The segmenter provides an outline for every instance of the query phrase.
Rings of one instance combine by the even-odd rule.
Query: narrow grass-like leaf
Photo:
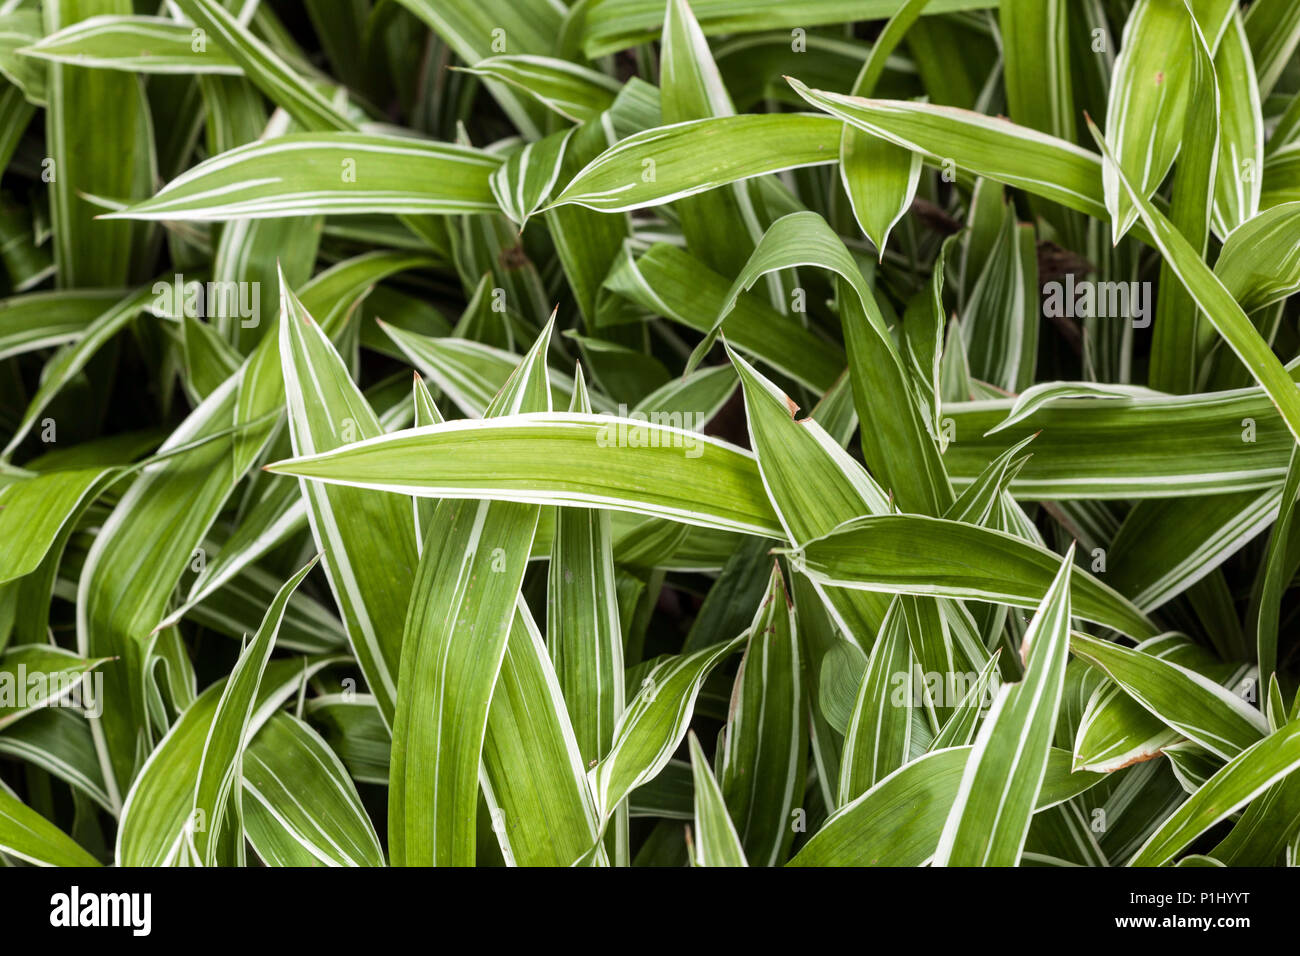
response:
[[[861,228],[876,247],[882,260],[889,233],[911,206],[919,181],[922,159],[920,155],[845,124],[840,143],[840,175],[854,214]],[[931,0],[907,0],[890,19],[879,35],[850,92],[855,96],[870,97],[885,68],[888,58],[909,28],[921,14]]]
[[[548,579],[547,646],[578,744],[582,766],[589,767],[604,757],[612,744],[614,728],[624,708],[623,647],[613,560],[612,537],[608,513],[601,510],[562,508],[557,512]],[[586,390],[579,373],[571,411],[590,412]]]
[[[537,100],[565,118],[580,123],[597,117],[612,105],[620,87],[614,80],[605,74],[562,59],[528,54],[507,54],[483,59],[473,66],[463,68],[465,72],[498,80]]]
[[[94,16],[46,36],[34,44],[19,51],[23,55],[73,66],[118,70],[136,73],[183,74],[209,73],[238,75],[242,72],[239,66],[220,48],[196,50],[193,28],[160,16]]]
[[[1191,48],[1190,101],[1185,115],[1181,155],[1176,167],[1169,219],[1201,256],[1207,251],[1217,182],[1221,174],[1219,163],[1222,98],[1211,52],[1200,29],[1194,25]],[[1161,296],[1157,299],[1148,382],[1151,387],[1178,393],[1194,391],[1202,378],[1204,363],[1213,342],[1212,332],[1186,289],[1177,284],[1169,262],[1161,262],[1160,275]]]
[[[192,825],[200,763],[206,741],[226,682],[224,678],[202,692],[177,719],[164,738],[149,755],[122,808],[115,849],[115,859],[123,866],[181,865],[189,852],[186,832]],[[254,740],[258,729],[297,691],[299,684],[339,658],[305,659],[272,660],[267,666],[258,690],[256,706],[248,728]]]
[[[1219,166],[1215,189],[1214,226],[1218,236],[1225,237],[1259,213],[1264,156],[1264,120],[1254,65],[1241,13],[1238,9],[1233,12],[1216,54],[1215,73],[1219,79],[1221,107],[1220,117]]]
[[[914,716],[919,713],[921,702],[913,699],[913,659],[907,617],[903,607],[904,597],[893,601],[869,656],[846,732],[839,783],[838,806],[846,805],[910,760],[913,755]]]
[[[899,101],[865,99],[811,89],[792,77],[789,84],[808,102],[867,132],[924,155],[932,164],[987,177],[1096,217],[1106,216],[1102,195],[1099,157],[1070,143],[1008,121],[950,107]]]
[[[718,779],[729,820],[733,821],[746,857],[756,865],[777,865],[785,860],[795,834],[793,816],[798,795],[803,792],[807,739],[804,723],[804,677],[795,614],[779,567],[774,566],[768,585],[750,628],[750,638],[735,682],[718,763]],[[696,834],[703,846],[703,835]]]
[[[0,656],[0,685],[6,690],[0,696],[0,730],[7,728],[23,717],[43,707],[53,706],[74,692],[93,670],[106,662],[101,660],[86,660],[56,646],[40,645],[22,645],[8,648]]]
[[[511,220],[522,227],[528,219],[546,200],[559,177],[568,143],[574,130],[564,130],[552,134],[534,143],[529,143],[512,155],[492,173],[489,184],[493,195],[501,209]]]
[[[240,761],[249,737],[250,726],[262,678],[275,643],[277,632],[290,596],[316,563],[315,558],[285,583],[270,606],[259,630],[242,653],[222,691],[203,748],[195,791],[192,819],[196,823],[190,836],[204,866],[216,865],[222,845],[234,845],[236,861],[243,859],[243,838],[239,789]],[[230,830],[230,838],[224,835],[223,830]]]
[[[694,733],[690,732],[688,737],[694,783],[694,866],[731,867],[746,866],[747,862],[738,834],[729,814],[722,792]]]
[[[1252,313],[1300,291],[1300,203],[1282,203],[1266,210],[1245,222],[1228,235],[1214,269],[1215,274],[1247,313]]]
[[[14,481],[0,488],[0,548],[0,583],[12,581],[34,572],[57,542],[68,523],[82,513],[87,505],[122,473],[118,468],[85,468],[53,471]]]
[[[1268,729],[1261,713],[1234,694],[1194,671],[1176,663],[1082,635],[1071,637],[1071,651],[1101,668],[1144,708],[1168,725],[1225,759],[1230,759],[1259,740]]]
[[[780,534],[751,457],[741,449],[696,433],[631,419],[573,413],[527,413],[480,421],[456,421],[360,442],[333,452],[277,463],[270,470],[341,485],[444,498],[491,498],[497,500],[612,508],[701,526],[771,536]],[[457,448],[473,449],[472,461],[455,453]],[[436,449],[441,453],[432,460],[428,453]],[[683,452],[700,451],[694,458]]]
[[[473,67],[493,53],[549,54],[553,50],[563,17],[563,5],[540,0],[398,0],[410,12],[432,28],[465,63]],[[527,133],[536,135],[536,118],[514,92],[498,85],[492,92],[509,116]]]
[[[383,866],[384,859],[378,839],[355,788],[338,756],[312,728],[290,714],[276,713],[249,743],[242,759],[244,806],[249,843],[270,866],[267,835],[273,834],[292,841],[312,858],[330,866]]]
[[[921,866],[934,857],[944,825],[957,794],[974,747],[961,746],[934,751],[904,766],[833,815],[790,862],[792,866]],[[1051,807],[1089,789],[1102,779],[1101,774],[1071,773],[1069,753],[1052,747],[1048,753],[1047,768],[1033,810],[1038,811]]]
[[[291,216],[326,211],[333,214],[385,212],[403,214],[488,212],[496,208],[488,180],[501,161],[486,153],[465,147],[383,135],[339,132],[291,134],[243,146],[206,161],[169,183],[155,197],[103,218],[202,221]]]
[[[1254,744],[1230,761],[1159,826],[1128,864],[1134,866],[1155,866],[1167,864],[1185,847],[1216,823],[1224,819],[1300,766],[1300,722],[1292,721],[1284,727]]]
[[[611,751],[588,775],[595,797],[600,819],[606,822],[615,808],[630,792],[654,777],[665,767],[687,733],[687,725],[704,680],[717,663],[740,647],[749,638],[747,633],[691,654],[671,658],[656,665],[642,681],[640,691],[628,705],[619,724]]]
[[[661,113],[664,126],[735,114],[734,108],[710,51],[709,46],[686,0],[667,0],[661,46]],[[680,221],[688,250],[711,268],[730,276],[741,269],[761,231],[748,183],[743,181],[675,201],[674,207]]]
[[[359,663],[386,720],[392,720],[401,650],[401,623],[405,614],[405,595],[418,557],[410,512],[397,498],[305,481],[301,483],[314,538],[324,555],[324,567]],[[383,435],[382,426],[322,330],[282,280],[279,341],[291,436],[295,452],[308,455],[325,453],[349,440]]]
[[[46,110],[47,166],[58,287],[117,287],[128,281],[138,229],[128,222],[107,223],[96,221],[98,210],[86,197],[100,196],[126,202],[148,195],[155,177],[152,123],[142,85],[135,77],[118,73],[107,74],[87,68],[50,64],[48,74],[48,106]],[[45,31],[48,35],[94,15],[117,15],[133,13],[131,0],[61,0],[43,5]]]
[[[122,294],[103,290],[70,290],[54,292],[39,292],[10,297],[0,302],[0,360],[26,352],[73,342],[82,337],[91,323],[120,300]]]
[[[1232,296],[1195,251],[1161,213],[1135,188],[1122,170],[1116,170],[1119,181],[1131,199],[1140,217],[1152,234],[1157,247],[1195,301],[1256,380],[1264,389],[1294,436],[1300,439],[1300,398],[1292,381]],[[1091,130],[1104,152],[1109,149],[1094,125]]]
[[[667,244],[657,244],[634,261],[628,254],[613,267],[604,287],[664,317],[701,332],[708,333],[725,310],[721,330],[730,345],[820,393],[831,388],[844,370],[846,360],[842,348],[817,336],[755,294],[744,291],[731,300],[731,283],[683,250]],[[723,309],[730,302],[730,310]]]
[[[812,213],[797,213],[773,223],[736,281],[713,329],[695,351],[687,369],[701,358],[720,330],[731,303],[760,276],[775,269],[811,264],[837,274],[836,287],[850,360],[850,372],[867,463],[905,509],[940,515],[952,502],[952,493],[938,450],[925,426],[895,344],[890,336],[877,303],[849,252],[822,218]],[[881,402],[889,405],[888,413],[883,412]]]
[[[796,545],[821,536],[856,515],[889,512],[888,500],[872,479],[814,419],[794,420],[791,399],[733,352],[730,357],[740,376],[744,392],[751,444],[757,453],[762,479],[787,540]],[[889,603],[873,595],[831,589],[819,590],[832,609],[849,640],[865,648],[875,636]]]
[[[77,594],[78,652],[84,656],[120,657],[120,665],[105,673],[102,713],[95,721],[96,741],[106,766],[105,781],[116,805],[134,777],[138,761],[152,749],[143,713],[141,682],[150,654],[154,629],[164,616],[174,586],[195,555],[233,486],[229,424],[233,417],[238,379],[233,376],[196,408],[159,449],[164,453],[209,439],[190,450],[150,467],[132,483],[100,530],[84,563]]]
[[[804,28],[849,20],[885,18],[898,10],[898,0],[811,0],[796,8],[781,0],[761,0],[740,4],[733,0],[696,0],[693,6],[705,33],[711,35],[741,31],[779,30],[787,33],[793,27]],[[604,0],[589,12],[583,36],[584,53],[592,57],[614,52],[653,38],[664,15],[661,0]],[[984,7],[990,0],[934,0],[928,12],[943,13]]]
[[[8,728],[0,736],[0,753],[39,767],[84,795],[111,813],[112,807],[104,785],[88,723],[83,715],[70,708],[52,707],[27,715],[23,721]]]
[[[20,801],[6,785],[0,782],[0,850],[36,865],[47,866],[98,867],[100,863],[77,843],[34,810]]]
[[[1261,682],[1268,682],[1275,673],[1277,665],[1281,600],[1286,587],[1285,577],[1288,565],[1289,542],[1292,536],[1297,494],[1300,494],[1300,446],[1293,450],[1282,492],[1278,515],[1270,535],[1255,625],[1257,657]]]
[[[492,693],[506,652],[517,598],[537,524],[538,508],[523,503],[441,500],[431,519],[412,587],[402,645],[389,786],[389,833],[391,858],[395,865],[465,865],[474,863],[479,767],[483,755]],[[489,416],[526,408],[551,407],[544,360],[551,332],[549,325],[488,411]]]
[[[511,863],[522,866],[564,866],[583,860],[602,865],[607,857],[599,852],[587,858],[596,841],[598,830],[594,804],[574,729],[569,719],[560,685],[541,637],[524,602],[519,595],[491,705],[483,747],[483,775],[480,782],[489,805],[500,847]],[[622,835],[615,833],[610,861],[623,860]]]
[[[1034,435],[1034,453],[1012,482],[1011,492],[1021,498],[1038,499],[1183,497],[1194,492],[1214,494],[1276,487],[1284,477],[1294,438],[1261,389],[1255,388],[1183,396],[1134,396],[1130,401],[1057,400],[1002,433],[988,434],[1015,407],[1013,401],[1000,399],[945,405],[944,415],[952,420],[956,440],[945,450],[945,462],[958,487],[963,487],[1012,442]]]
[[[1121,180],[1126,175],[1146,200],[1168,173],[1178,151],[1189,97],[1194,58],[1187,55],[1195,43],[1193,17],[1186,5],[1165,0],[1140,0],[1125,23],[1106,110],[1106,138],[1115,155],[1105,163],[1103,179],[1107,204],[1116,243],[1139,218]],[[1218,31],[1209,38],[1213,50]],[[1214,6],[1226,6],[1217,0]]]
[[[793,558],[816,580],[828,587],[854,587],[879,591],[992,601],[1033,608],[1060,569],[1058,555],[1006,533],[955,522],[912,515],[878,515],[853,520],[826,535],[807,543]],[[1071,579],[1072,613],[1139,638],[1154,636],[1157,632],[1153,624],[1117,592],[1081,570]]]
[[[1033,806],[1037,803],[1047,769],[1050,745],[1063,692],[1068,655],[1073,551],[1071,547],[1041,602],[1024,638],[1025,674],[1021,682],[1000,688],[989,713],[979,731],[935,853],[934,865],[1015,865],[1019,860],[1028,832]]]
[[[57,354],[47,365],[43,373],[40,387],[30,402],[8,443],[0,455],[6,458],[16,449],[52,400],[86,365],[100,348],[140,313],[155,296],[153,289],[140,289],[118,302],[88,325],[76,342]]]
[[[749,114],[684,122],[631,135],[597,157],[569,183],[552,202],[552,207],[572,203],[611,213],[660,205],[761,175],[800,167],[837,162],[841,123],[827,117],[810,114]]]
[[[273,50],[216,0],[175,0],[180,9],[211,41],[215,41],[272,100],[287,110],[297,122],[312,131],[348,129],[350,124],[329,102],[321,92],[306,82]]]

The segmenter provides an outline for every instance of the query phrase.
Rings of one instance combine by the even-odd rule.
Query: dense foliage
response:
[[[0,445],[0,862],[64,865],[1276,865],[1300,856],[1300,661],[1297,657],[1300,214],[1300,4],[1287,0],[579,0],[9,0],[0,4]]]

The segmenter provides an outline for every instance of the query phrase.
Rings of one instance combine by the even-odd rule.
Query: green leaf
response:
[[[840,141],[840,175],[855,217],[863,231],[876,247],[882,262],[889,233],[911,206],[918,186],[922,161],[921,156],[845,124]],[[855,96],[870,97],[885,69],[888,58],[909,28],[919,17],[931,0],[907,0],[890,19],[875,42],[850,92]]]
[[[840,146],[840,170],[842,182],[858,224],[877,249],[882,260],[890,232],[911,206],[919,183],[922,161],[920,154],[903,149],[885,140],[862,132],[845,123]]]
[[[111,813],[111,804],[103,783],[103,776],[95,752],[89,724],[83,715],[70,708],[52,707],[32,713],[0,734],[0,752],[39,767],[89,798]]]
[[[300,482],[314,538],[324,557],[324,567],[359,665],[386,721],[393,720],[407,591],[418,558],[411,512],[398,498],[312,482]],[[322,330],[282,279],[279,343],[291,438],[295,452],[310,455],[328,452],[350,440],[383,435],[382,426]]]
[[[493,172],[490,179],[490,188],[500,208],[511,220],[522,227],[533,213],[537,211],[549,195],[561,172],[567,145],[574,131],[566,130],[554,133],[534,143],[527,144]]]
[[[140,229],[129,223],[96,221],[99,210],[87,197],[105,197],[125,203],[149,194],[156,176],[152,126],[141,83],[132,76],[115,73],[104,74],[89,68],[50,64],[48,75],[49,102],[46,111],[46,134],[50,156],[45,171],[51,186],[49,193],[58,288],[119,286],[127,282]],[[69,0],[44,6],[45,33],[50,34],[95,15],[132,14],[131,0]]]
[[[381,322],[381,327],[411,364],[416,366],[470,418],[482,418],[493,397],[503,386],[518,363],[519,356],[484,344],[453,336],[441,337],[425,336]],[[548,370],[548,378],[551,383],[553,404],[568,406],[574,394],[574,381],[557,370]],[[614,406],[602,402],[602,396],[595,396],[599,411],[610,411]]]
[[[18,52],[42,60],[74,66],[99,68],[149,74],[191,74],[208,73],[238,75],[242,72],[239,66],[220,48],[196,50],[192,28],[170,19],[146,16],[97,16],[52,33]]]
[[[152,866],[183,865],[193,860],[187,834],[196,822],[193,814],[204,747],[227,681],[224,677],[201,693],[175,721],[165,737],[149,755],[122,807],[115,848],[115,860],[122,866]],[[247,734],[255,740],[258,729],[296,692],[300,684],[338,658],[271,660],[262,677]]]
[[[1102,670],[1088,666],[1089,680],[1084,686],[1083,710],[1079,718],[1074,743],[1075,767],[1100,772],[1112,772],[1135,763],[1151,760],[1163,753],[1172,757],[1174,752],[1168,748],[1184,738],[1112,681],[1104,680]],[[1146,655],[1171,662],[1228,685],[1234,684],[1241,673],[1238,667],[1217,663],[1211,654],[1177,634],[1165,634],[1139,644],[1137,650]],[[1193,745],[1207,757],[1215,758],[1197,745]]]
[[[618,83],[603,73],[560,59],[530,54],[490,56],[473,66],[462,68],[465,72],[498,80],[533,98],[558,114],[576,123],[581,123],[597,117],[612,105],[620,88]]]
[[[547,644],[577,737],[584,767],[602,758],[610,749],[615,725],[623,709],[623,651],[609,514],[602,510],[562,508],[557,512],[548,579]],[[580,375],[571,411],[590,411]]]
[[[538,520],[538,507],[524,504],[447,499],[439,502],[430,522],[415,575],[402,644],[389,785],[389,844],[393,865],[473,865],[480,765],[484,750],[490,702],[509,640],[515,605]],[[549,325],[490,408],[488,415],[526,408],[550,410],[550,397],[544,362],[551,331]]]
[[[704,37],[686,0],[667,0],[660,50],[661,115],[664,126],[717,117],[732,116],[735,111]],[[678,199],[674,204],[689,251],[709,267],[727,276],[738,272],[751,252],[760,229],[748,184],[743,181],[697,195]]]
[[[1158,829],[1146,840],[1130,862],[1130,866],[1156,866],[1168,863],[1198,836],[1258,796],[1300,766],[1300,722],[1293,721],[1242,752],[1226,764],[1160,825]]]
[[[144,719],[142,681],[153,650],[155,628],[165,615],[174,586],[195,555],[234,485],[229,424],[235,409],[235,392],[240,380],[237,375],[228,380],[189,415],[160,448],[160,453],[190,448],[146,470],[132,483],[102,526],[86,558],[77,590],[78,651],[82,656],[119,657],[119,664],[105,673],[103,704],[95,743],[112,772],[105,781],[116,806],[133,779],[139,760],[152,749],[151,733]]]
[[[887,513],[889,502],[868,473],[813,419],[794,420],[793,402],[778,388],[733,352],[729,355],[742,381],[751,446],[756,450],[762,479],[784,532],[781,536],[796,545],[825,534],[844,522],[864,513]],[[818,589],[851,643],[865,648],[877,632],[889,602],[875,595],[846,590]]]
[[[489,154],[465,147],[416,140],[412,138],[347,132],[289,134],[239,147],[203,162],[166,185],[155,197],[103,218],[114,219],[209,221],[292,216],[327,211],[335,215],[381,212],[405,214],[488,212],[497,208],[488,181],[501,161]]]
[[[315,565],[314,558],[287,581],[269,607],[259,630],[242,653],[222,691],[203,747],[196,785],[192,818],[196,824],[190,834],[198,857],[205,866],[216,865],[223,852],[223,846],[235,846],[234,860],[243,860],[243,838],[239,786],[240,764],[250,733],[250,727],[261,683],[287,603],[292,593]]]
[[[793,27],[803,28],[845,21],[874,19],[894,15],[900,0],[810,0],[796,8],[781,0],[756,0],[741,5],[732,0],[696,0],[692,5],[706,35],[742,31],[779,30],[787,33]],[[604,0],[589,12],[583,37],[584,51],[589,58],[611,53],[652,39],[663,16],[663,3],[658,0]],[[927,12],[938,13],[983,8],[990,0],[934,0]]]
[[[1234,694],[1195,671],[1168,660],[1081,635],[1073,635],[1071,639],[1071,651],[1100,668],[1144,708],[1173,729],[1183,734],[1225,759],[1230,759],[1259,740],[1268,730],[1261,713]]]
[[[732,692],[732,699],[720,747],[718,775],[728,820],[734,821],[743,855],[757,865],[776,866],[787,858],[795,833],[796,796],[803,792],[807,744],[802,662],[795,613],[779,568],[775,566],[749,631],[750,637]],[[697,808],[697,834],[703,851],[705,837]],[[697,799],[702,799],[697,781]]]
[[[768,230],[736,282],[714,328],[694,352],[687,370],[702,357],[716,336],[732,301],[761,275],[776,269],[812,264],[835,272],[837,293],[850,361],[850,372],[867,463],[904,508],[938,515],[952,503],[952,492],[937,449],[923,421],[900,358],[875,299],[847,249],[822,218],[812,213],[796,213],[779,220]]]
[[[1183,396],[1145,396],[1131,392],[1130,400],[1056,399],[1005,431],[989,434],[1014,408],[1013,400],[999,399],[944,405],[944,415],[952,420],[955,437],[943,456],[956,485],[961,489],[1011,443],[1034,435],[1034,454],[1013,480],[1010,490],[1016,497],[1035,500],[1185,497],[1192,493],[1220,494],[1276,487],[1283,477],[1295,439],[1260,388]]]
[[[560,5],[537,0],[398,0],[404,7],[434,30],[465,64],[475,66],[492,53],[525,54],[551,54],[559,33],[564,10]],[[510,117],[527,134],[536,134],[535,117],[510,89],[489,84],[489,88]]]
[[[1025,635],[1021,651],[1025,659],[1025,675],[1019,683],[1002,685],[976,738],[935,853],[934,865],[1017,865],[1025,843],[1034,806],[1038,803],[1047,769],[1052,736],[1063,693],[1070,635],[1071,597],[1070,581],[1074,555],[1072,547],[1064,558]]]
[[[470,498],[615,509],[699,526],[767,536],[780,535],[752,458],[745,451],[713,438],[646,421],[576,413],[527,413],[480,421],[455,421],[365,441],[331,452],[275,463],[268,470],[339,485],[443,498]],[[456,453],[458,449],[473,450],[472,459]]]
[[[909,761],[921,747],[913,738],[915,720],[922,720],[922,701],[913,698],[913,658],[903,597],[894,599],[882,625],[881,632],[872,647],[846,730],[839,783],[838,805],[843,807]]]
[[[1241,225],[1253,219],[1259,213],[1264,159],[1264,120],[1250,47],[1240,11],[1235,5],[1215,58],[1215,73],[1219,80],[1221,105],[1219,152],[1219,172],[1215,184],[1214,227],[1217,234],[1225,238]]]
[[[1032,383],[1038,348],[1039,303],[1035,237],[1033,227],[1017,222],[1014,205],[1007,203],[997,239],[968,299],[960,328],[965,337],[970,373],[977,378],[1007,392],[1020,393]]]
[[[94,321],[121,299],[122,293],[97,289],[29,293],[0,300],[0,359],[53,346],[58,346],[79,340]]]
[[[1123,171],[1116,172],[1121,184],[1137,209],[1137,214],[1151,232],[1156,245],[1180,281],[1275,405],[1293,436],[1300,438],[1300,398],[1289,376],[1228,291],[1182,236],[1133,186]],[[1103,151],[1109,153],[1105,142],[1093,125],[1092,131]]]
[[[245,823],[250,844],[268,865],[277,865],[273,849],[287,846],[300,851],[290,858],[296,862],[305,859],[338,866],[384,866],[384,860],[378,839],[362,803],[338,756],[315,731],[302,721],[285,713],[276,713],[248,744],[242,760]]]
[[[993,601],[1019,607],[1037,608],[1041,596],[1056,577],[1060,557],[1045,549],[1009,534],[957,522],[914,515],[876,515],[849,521],[825,536],[810,541],[794,554],[792,559],[822,586],[858,588],[886,592]],[[1117,592],[1081,570],[1071,580],[1072,613],[1138,638],[1154,636],[1157,632],[1153,624]]]
[[[0,783],[0,850],[39,866],[98,867],[100,863],[77,843],[38,813],[20,801],[5,784]]]
[[[45,367],[40,386],[0,455],[7,459],[19,445],[57,394],[76,376],[82,371],[98,350],[140,313],[157,294],[155,287],[149,290],[141,288],[115,304],[89,324],[77,341],[59,352]]]
[[[604,287],[641,306],[689,328],[706,333],[712,329],[727,302],[732,304],[722,320],[721,330],[729,345],[821,394],[832,387],[843,372],[846,360],[842,348],[817,336],[755,294],[742,291],[732,302],[730,282],[681,249],[667,244],[657,244],[635,260],[627,253],[612,269]]]
[[[1001,119],[951,107],[891,100],[867,99],[811,89],[791,77],[790,84],[806,101],[854,126],[897,145],[923,154],[930,163],[952,171],[990,178],[1095,217],[1106,217],[1100,182],[1101,158],[1071,143]]]
[[[16,580],[35,571],[56,544],[69,522],[74,519],[122,473],[118,468],[86,468],[53,471],[14,481],[0,488],[0,559],[0,583]]]
[[[1143,199],[1148,199],[1167,174],[1178,152],[1191,88],[1194,59],[1186,54],[1196,43],[1196,21],[1186,5],[1165,0],[1140,0],[1125,24],[1106,111],[1106,139],[1114,153],[1105,162],[1103,178],[1107,208],[1113,224],[1113,236],[1117,243],[1139,218],[1129,191],[1121,183],[1127,178]],[[1217,45],[1220,27],[1226,20],[1227,2],[1215,0],[1201,8],[1215,7],[1213,30],[1208,17],[1203,23],[1211,52]]]
[[[55,646],[39,645],[22,645],[8,648],[0,657],[0,729],[8,728],[21,718],[45,707],[58,706],[59,702],[76,692],[92,671],[107,662],[100,660],[86,660]]]
[[[748,865],[740,839],[730,817],[720,788],[701,749],[696,735],[692,732],[688,735],[694,786],[694,805],[695,839],[698,843],[694,850],[693,863],[697,866],[711,866],[734,867]]]
[[[894,772],[851,803],[834,813],[791,861],[791,866],[922,866],[933,858],[950,809],[956,798],[973,748],[962,746],[933,751]],[[1071,773],[1069,753],[1053,748],[1049,752],[1043,783],[1033,808],[1036,812],[1059,804],[1099,783],[1101,774]]]
[[[721,642],[691,654],[674,657],[656,664],[641,682],[641,690],[629,703],[618,726],[611,752],[587,774],[595,797],[599,820],[607,821],[617,807],[630,792],[652,779],[663,770],[686,734],[688,722],[705,678],[717,663],[740,647],[750,636],[746,633],[733,639]]]
[[[277,104],[285,109],[302,126],[311,131],[346,130],[351,124],[332,106],[321,92],[301,78],[288,63],[216,0],[177,0],[177,5],[186,16],[240,66],[245,75]]]
[[[841,123],[815,114],[788,114],[742,115],[695,120],[652,129],[627,137],[601,154],[575,176],[553,200],[550,208],[573,203],[608,214],[660,205],[768,173],[837,161]]]
[[[1278,516],[1270,535],[1255,623],[1257,652],[1260,680],[1266,684],[1275,673],[1277,664],[1280,612],[1280,603],[1287,586],[1288,545],[1292,532],[1297,494],[1300,494],[1300,447],[1294,449],[1283,487]]]
[[[1186,111],[1181,157],[1176,167],[1169,219],[1203,257],[1208,247],[1219,162],[1222,98],[1211,53],[1200,30],[1194,28],[1190,83],[1191,99]],[[1194,391],[1202,378],[1205,360],[1214,341],[1210,329],[1186,290],[1176,283],[1170,263],[1162,262],[1160,270],[1161,295],[1157,302],[1148,382],[1152,387],[1180,393]]]
[[[1214,269],[1216,275],[1245,312],[1253,313],[1300,291],[1300,260],[1295,251],[1300,243],[1300,203],[1289,202],[1274,206],[1251,218],[1227,236]]]
[[[545,644],[520,596],[492,700],[483,748],[483,792],[488,801],[500,847],[507,860],[519,866],[562,866],[582,860],[597,841],[598,828],[591,792],[587,784],[575,732],[567,714],[559,682],[547,656]],[[614,859],[621,859],[616,837]],[[604,864],[605,858],[598,854],[594,862]]]
[[[610,752],[615,727],[625,707],[623,649],[609,512],[602,510],[557,508],[548,579],[546,643],[577,742],[581,767],[591,767]],[[591,411],[580,370],[571,411]],[[627,853],[625,824],[618,826],[613,844],[613,858],[625,862]]]
[[[1068,33],[1079,22],[1066,0],[1001,0],[999,7],[999,23],[1005,60],[1004,75],[1010,117],[1017,123],[1065,140],[1073,140],[1076,123],[1068,47]]]

